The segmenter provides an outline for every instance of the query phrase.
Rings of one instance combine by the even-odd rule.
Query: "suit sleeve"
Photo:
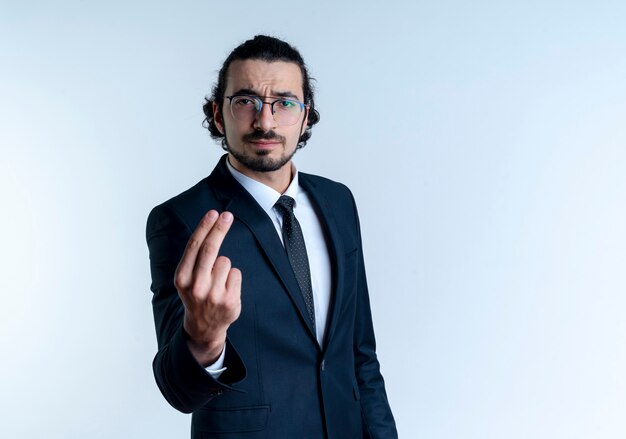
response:
[[[174,274],[192,230],[168,207],[161,205],[152,210],[148,218],[146,236],[150,257],[150,264],[152,280],[151,287],[153,294],[152,302],[158,346],[158,351],[153,362],[153,368],[155,379],[162,394],[173,407],[182,412],[189,413],[201,407],[215,397],[227,391],[239,391],[230,386],[240,381],[245,377],[245,367],[233,346],[227,341],[224,365],[228,369],[216,381],[195,359],[188,348],[187,341],[188,337],[183,328],[184,308],[174,284]]]
[[[354,209],[354,218],[359,240],[357,302],[354,338],[355,374],[359,391],[363,424],[364,438],[369,439],[393,439],[398,437],[393,416],[387,397],[383,378],[380,372],[380,368],[376,353],[376,344],[373,325],[364,263],[360,225],[354,199],[351,199]]]

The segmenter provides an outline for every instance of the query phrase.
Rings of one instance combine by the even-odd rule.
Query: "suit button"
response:
[[[322,360],[320,368],[322,372],[323,371],[325,370],[325,360]]]

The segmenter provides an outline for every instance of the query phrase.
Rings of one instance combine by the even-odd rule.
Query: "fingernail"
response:
[[[228,223],[232,221],[233,219],[233,215],[229,212],[223,212],[222,217],[222,221]]]
[[[214,210],[212,210],[208,212],[207,218],[211,221],[212,221],[216,220],[218,215],[216,211]]]

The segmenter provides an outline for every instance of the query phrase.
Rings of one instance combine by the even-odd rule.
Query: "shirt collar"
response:
[[[293,162],[291,162],[292,178],[290,184],[283,194],[266,185],[251,178],[241,173],[232,166],[227,158],[226,163],[228,169],[232,175],[252,196],[263,209],[269,214],[281,195],[285,195],[289,196],[295,200],[295,208],[298,203],[299,182],[298,172]]]

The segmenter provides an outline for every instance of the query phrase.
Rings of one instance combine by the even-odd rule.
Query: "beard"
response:
[[[253,156],[232,148],[225,137],[224,141],[226,149],[237,161],[250,170],[257,172],[272,172],[281,168],[290,161],[298,149],[296,147],[291,154],[284,154],[277,158],[268,157],[271,151],[263,150],[256,151]],[[262,132],[257,131],[243,136],[242,141],[247,142],[255,140],[272,140],[282,142],[284,147],[285,138],[276,134],[274,131]]]

